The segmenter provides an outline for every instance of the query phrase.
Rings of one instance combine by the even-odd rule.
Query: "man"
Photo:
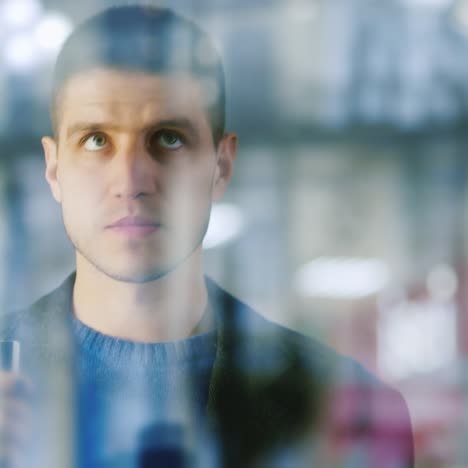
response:
[[[307,338],[267,321],[203,276],[201,243],[207,228],[212,202],[222,197],[231,176],[237,148],[237,136],[224,130],[224,79],[221,61],[210,40],[197,26],[166,9],[132,6],[108,9],[79,26],[67,40],[57,60],[52,105],[54,136],[42,138],[46,164],[45,176],[56,201],[61,205],[65,229],[76,251],[76,271],[59,288],[9,320],[2,338],[21,341],[22,372],[35,390],[30,392],[30,439],[11,427],[21,418],[6,412],[5,439],[24,444],[19,455],[14,443],[4,445],[5,458],[28,466],[137,467],[157,466],[238,467],[341,466],[410,467],[413,462],[411,430],[406,406],[400,396],[364,371],[360,366]],[[4,371],[1,382],[7,409],[21,403],[15,389],[23,378]]]

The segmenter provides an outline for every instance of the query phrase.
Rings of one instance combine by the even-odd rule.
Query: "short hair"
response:
[[[117,70],[138,71],[157,74],[186,73],[199,81],[215,144],[222,138],[225,130],[225,81],[222,60],[211,39],[204,31],[193,22],[166,8],[136,5],[109,8],[86,20],[78,26],[66,40],[58,56],[54,71],[51,108],[54,130],[58,128],[58,113],[60,93],[68,79],[78,73],[99,67],[106,67]]]

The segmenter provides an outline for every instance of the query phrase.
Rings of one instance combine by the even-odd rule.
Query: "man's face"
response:
[[[57,141],[47,137],[42,139],[46,158],[46,177],[56,200],[61,203],[65,228],[77,252],[77,262],[95,268],[113,278],[133,282],[143,282],[158,278],[172,270],[199,248],[206,230],[212,201],[222,196],[231,173],[236,150],[236,136],[228,133],[215,148],[207,114],[204,107],[200,88],[196,80],[186,76],[160,75],[104,69],[97,69],[76,75],[67,82],[59,99]]]

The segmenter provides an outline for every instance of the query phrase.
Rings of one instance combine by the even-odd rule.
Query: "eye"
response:
[[[93,151],[98,151],[102,149],[108,144],[108,140],[106,136],[102,134],[97,133],[90,136],[85,139],[84,146],[86,150]]]
[[[181,136],[175,131],[165,130],[158,132],[153,136],[152,141],[152,145],[156,144],[160,147],[164,149],[172,150],[176,150],[180,148],[184,143]]]

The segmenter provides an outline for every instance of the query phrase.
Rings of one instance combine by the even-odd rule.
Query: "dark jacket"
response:
[[[406,405],[400,394],[382,383],[351,359],[341,356],[319,342],[266,320],[250,308],[207,279],[210,301],[216,313],[218,340],[215,362],[210,382],[207,410],[207,424],[216,437],[221,448],[220,463],[224,468],[255,467],[336,467],[412,467],[414,463],[411,423]],[[75,407],[72,394],[77,379],[75,343],[71,329],[73,274],[61,286],[26,309],[10,316],[2,331],[2,339],[18,339],[21,343],[23,371],[41,382],[37,396],[43,405],[50,404],[45,414],[55,411],[63,432],[63,412]]]

